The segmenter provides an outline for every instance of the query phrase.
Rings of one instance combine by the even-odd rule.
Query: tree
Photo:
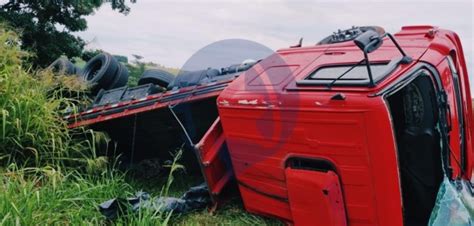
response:
[[[80,38],[70,33],[87,29],[87,22],[84,17],[91,14],[105,2],[110,2],[113,9],[125,14],[129,13],[130,9],[126,4],[124,0],[9,0],[0,7],[0,20],[7,22],[9,26],[17,30],[21,35],[21,45],[23,49],[33,54],[30,60],[33,66],[45,67],[61,55],[65,55],[70,58],[78,56],[81,56],[85,42]],[[133,4],[137,0],[128,0]]]

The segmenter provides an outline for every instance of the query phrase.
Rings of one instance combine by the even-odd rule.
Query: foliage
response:
[[[86,62],[93,58],[95,56],[104,52],[106,52],[100,49],[88,49],[84,50],[81,56],[81,59]],[[118,55],[113,55],[116,60],[121,63],[125,63],[124,64],[128,63],[128,59],[126,56]]]
[[[171,224],[174,225],[277,225],[279,226],[284,224],[278,220],[274,219],[265,218],[260,216],[252,215],[245,211],[240,199],[234,198],[221,207],[212,215],[206,210],[194,212],[186,215],[176,215],[171,218]]]
[[[12,27],[20,32],[21,36],[21,45],[23,49],[35,54],[30,59],[34,66],[39,66],[44,67],[62,55],[66,55],[69,59],[80,55],[85,44],[82,39],[71,34],[71,32],[84,31],[87,27],[87,23],[84,17],[91,14],[105,2],[110,2],[113,9],[117,10],[122,13],[127,14],[130,10],[123,0],[110,0],[106,1],[100,0],[59,0],[55,1],[49,0],[9,0],[0,7],[0,20],[6,21]],[[137,0],[129,0],[133,3]]]
[[[70,97],[75,94],[74,100],[84,95],[80,92],[87,89],[75,77],[55,76],[49,71],[31,72],[22,68],[22,59],[29,56],[18,47],[19,39],[14,33],[5,30],[0,27],[0,154],[0,162],[8,163],[15,162],[33,166],[56,163],[62,159],[72,157],[74,152],[76,156],[82,156],[82,153],[88,153],[90,144],[85,140],[75,140],[67,129],[67,125],[62,119],[63,109],[72,111],[76,108],[73,99],[64,97],[65,93]]]
[[[131,63],[126,64],[127,67],[129,71],[129,75],[128,86],[136,86],[138,82],[138,81],[144,72],[145,70],[154,68],[163,70],[175,75],[177,75],[179,71],[180,70],[176,68],[166,67],[162,65],[151,62],[145,62],[143,61],[144,57],[137,55],[133,55],[134,59]]]
[[[106,221],[96,208],[99,204],[114,197],[124,198],[133,196],[136,191],[145,188],[152,196],[156,196],[163,192],[162,188],[169,184],[169,195],[180,196],[190,187],[200,183],[194,175],[188,175],[181,171],[173,172],[169,174],[175,174],[175,179],[171,185],[169,179],[138,182],[129,178],[121,172],[108,169],[99,174],[93,176],[59,168],[46,167],[40,168],[18,168],[14,165],[10,165],[7,169],[0,170],[0,190],[0,225],[168,225],[283,225],[278,221],[249,214],[243,210],[241,202],[237,199],[233,199],[223,207],[219,208],[213,215],[206,210],[198,211],[183,215],[167,214],[146,210],[142,210],[135,214],[121,217],[113,222]]]
[[[115,59],[117,59],[118,62],[126,64],[128,63],[128,57],[120,55],[114,55]]]
[[[141,62],[137,64],[128,64],[126,65],[129,71],[129,75],[128,84],[130,86],[136,86],[141,76],[144,72],[146,68],[146,64]]]
[[[1,174],[0,187],[0,225],[103,225],[107,222],[97,209],[98,205],[104,201],[114,197],[120,197],[125,198],[133,195],[135,188],[125,180],[125,175],[121,172],[110,170],[94,176],[81,174],[74,170],[64,171],[60,168],[47,167],[41,168],[27,168],[19,169],[13,164]],[[119,225],[166,225],[171,215],[163,213],[155,213],[151,211],[143,210],[136,214],[119,218],[115,223]]]
[[[279,220],[267,218],[250,214],[244,210],[242,201],[237,197],[229,197],[231,200],[225,201],[225,205],[220,207],[215,212],[210,213],[208,209],[200,210],[185,214],[174,214],[170,219],[170,224],[173,225],[284,225]],[[191,187],[202,183],[203,178],[195,173],[178,170],[172,174],[169,174],[175,176],[171,180],[170,177],[166,180],[137,180],[134,178],[127,178],[129,183],[134,187],[138,187],[148,192],[153,196],[157,196],[168,195],[172,197],[179,197]],[[172,180],[167,191],[162,191],[170,181]],[[227,189],[233,189],[231,186]]]

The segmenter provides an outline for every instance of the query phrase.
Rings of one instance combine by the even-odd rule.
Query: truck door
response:
[[[463,176],[465,174],[466,164],[466,155],[465,120],[463,112],[463,100],[459,76],[453,61],[451,57],[447,57],[440,65],[442,69],[442,82],[446,93],[447,107],[447,118],[449,130],[448,136],[450,147],[449,161],[452,168],[452,177],[454,178]]]

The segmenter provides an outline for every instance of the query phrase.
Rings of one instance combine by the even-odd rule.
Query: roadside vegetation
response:
[[[105,225],[109,224],[126,225],[165,225],[169,224],[188,225],[251,225],[278,224],[279,222],[248,214],[243,210],[239,200],[232,200],[224,207],[212,215],[205,210],[183,215],[142,210],[137,213],[122,216],[112,222],[108,222],[98,211],[98,205],[106,200],[117,197],[131,197],[136,192],[142,189],[154,196],[164,195],[179,196],[190,187],[201,183],[187,174],[179,164],[179,158],[175,158],[170,166],[169,175],[153,180],[141,181],[131,177],[125,172],[117,169],[118,160],[104,157],[97,147],[108,143],[107,136],[87,129],[69,130],[61,117],[64,111],[75,111],[80,103],[87,100],[86,96],[87,90],[76,78],[53,74],[49,71],[36,71],[29,68],[24,63],[31,56],[20,49],[20,39],[16,34],[5,29],[5,25],[0,27],[0,225]]]

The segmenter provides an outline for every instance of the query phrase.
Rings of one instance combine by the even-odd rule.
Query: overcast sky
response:
[[[430,0],[392,1],[358,1],[352,0],[312,1],[308,0],[298,1],[257,0],[221,1],[181,1],[137,0],[136,4],[131,4],[131,12],[126,16],[111,10],[109,6],[105,5],[93,15],[88,17],[88,30],[77,34],[89,42],[89,48],[98,48],[115,54],[126,55],[137,54],[143,56],[146,60],[173,67],[181,67],[192,54],[208,44],[225,39],[237,38],[251,40],[265,45],[274,50],[295,44],[300,37],[304,37],[304,45],[312,45],[339,28],[347,28],[353,25],[378,25],[393,33],[398,31],[404,25],[431,24],[456,31],[461,37],[472,75],[473,71],[473,0],[437,1]]]

